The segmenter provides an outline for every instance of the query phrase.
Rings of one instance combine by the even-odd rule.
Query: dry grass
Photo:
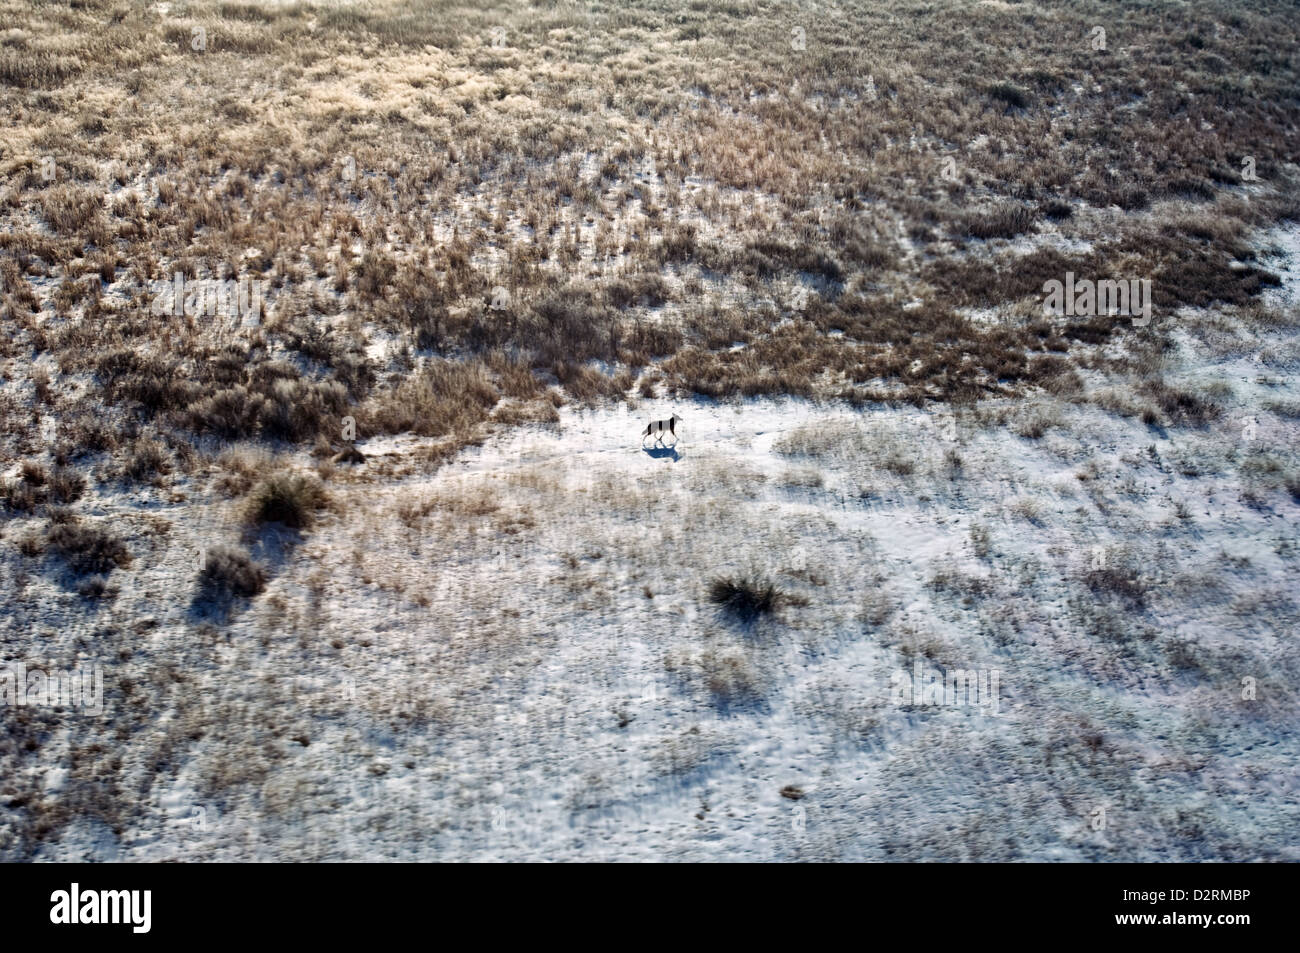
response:
[[[6,538],[23,556],[11,579],[21,600],[28,572],[66,564],[91,599],[111,597],[133,554],[114,526],[64,509],[125,491],[178,511],[214,489],[239,502],[261,545],[266,522],[308,531],[329,498],[320,479],[286,469],[284,456],[317,448],[319,460],[356,441],[409,432],[424,439],[404,460],[435,465],[495,428],[554,423],[559,404],[695,394],[727,400],[765,395],[922,407],[1045,392],[1195,438],[1227,426],[1232,395],[1167,376],[1158,359],[1175,341],[1174,309],[1192,305],[1236,314],[1263,338],[1295,318],[1259,303],[1278,280],[1249,242],[1258,229],[1299,214],[1294,164],[1296,16],[1279,0],[1234,7],[1210,0],[1171,5],[842,2],[835,17],[789,5],[651,0],[468,5],[449,2],[263,3],[187,0],[162,15],[149,4],[83,0],[67,5],[0,0],[0,99],[7,125],[0,157],[0,454]],[[24,858],[78,820],[132,829],[132,807],[159,797],[122,768],[116,732],[141,737],[170,693],[199,698],[188,667],[160,666],[116,704],[112,730],[76,725],[65,792],[49,798],[15,753],[64,731],[36,721],[0,732],[14,820],[0,853]],[[831,488],[860,485],[863,468],[885,493],[931,481],[940,453],[892,435],[834,426],[784,437],[785,486],[816,489],[803,465],[845,464]],[[259,789],[284,755],[284,741],[243,700],[182,729],[214,734],[198,780],[212,790]],[[1160,595],[1125,565],[1079,576],[1071,611],[1084,635],[1127,645],[1153,641],[1132,615]],[[547,517],[459,486],[455,493],[392,503],[414,540],[450,528],[525,536]],[[1156,319],[1145,329],[1117,316],[1050,318],[1041,313],[1042,284],[1067,274],[1152,279]],[[764,698],[762,648],[718,643],[670,654],[668,668],[721,707]],[[180,272],[187,283],[245,277],[265,283],[267,313],[253,326],[202,313],[154,313],[156,286]],[[948,662],[955,654],[902,619],[915,594],[884,579],[852,599],[845,623]],[[1290,457],[1221,460],[1168,454],[1177,475],[1239,465],[1251,506],[1300,501],[1300,478]],[[265,581],[251,556],[231,549],[206,568],[199,589],[250,599]],[[781,600],[769,582],[733,580],[719,603],[760,618]],[[764,478],[699,459],[685,480],[750,495]],[[651,487],[592,485],[590,500],[633,516],[655,505]],[[601,612],[611,595],[591,585],[592,554],[573,551],[574,606]],[[1069,441],[1050,414],[1009,421],[1046,453]],[[1008,501],[1008,534],[1045,535],[1043,504]],[[937,574],[935,589],[994,612],[976,576]],[[1161,635],[1160,649],[1181,672],[1213,667],[1203,648]],[[397,468],[381,450],[352,472],[320,464],[323,478],[359,484]],[[970,552],[993,567],[1013,550],[972,523]],[[542,498],[562,491],[542,469],[510,477],[509,489]],[[675,733],[673,772],[706,763],[711,749]],[[97,632],[106,658],[143,649],[113,621]],[[357,562],[394,594],[429,601],[418,585]],[[517,619],[483,626],[492,645],[528,628]],[[1096,55],[1087,42],[1093,24],[1106,22],[1113,49]],[[638,601],[662,609],[669,593],[635,580]],[[1076,491],[1102,505],[1107,490],[1094,472]],[[252,605],[280,625],[283,606],[271,592]],[[808,29],[807,49],[791,50],[792,19]],[[191,735],[168,736],[178,764]],[[207,51],[191,48],[193,27],[207,30]],[[1293,421],[1295,406],[1280,399],[1271,412]],[[725,528],[725,507],[702,530]],[[1249,157],[1260,181],[1241,179]]]
[[[665,657],[665,669],[671,674],[707,692],[719,706],[724,707],[749,703],[761,697],[763,686],[761,677],[745,654],[740,649],[708,649],[698,652],[674,652]]]
[[[232,547],[218,546],[207,552],[203,568],[200,573],[200,585],[207,594],[221,598],[228,598],[232,596],[251,597],[261,592],[266,586],[266,573],[264,568],[253,562],[247,552]]]
[[[0,484],[0,497],[9,511],[16,512],[30,512],[44,505],[66,505],[80,498],[86,487],[86,478],[71,468],[57,466],[50,470],[37,461],[28,460],[22,464],[20,478]]]
[[[62,557],[69,567],[78,574],[95,573],[107,573],[116,568],[131,565],[131,556],[124,543],[109,530],[101,525],[76,521],[53,522],[46,533],[46,544],[48,549]]]
[[[107,421],[141,413],[164,430],[298,444],[336,435],[348,413],[370,434],[406,431],[467,439],[504,396],[521,401],[495,413],[500,424],[545,421],[540,394],[552,380],[581,401],[621,396],[653,361],[668,393],[833,395],[857,401],[977,399],[1063,379],[1025,356],[1045,348],[1071,364],[1132,328],[1107,318],[976,326],[954,312],[963,307],[1034,308],[1044,279],[1118,273],[1152,278],[1158,311],[1186,304],[1246,304],[1275,280],[1240,243],[1247,230],[1296,212],[1285,164],[1294,112],[1290,65],[1273,54],[1296,29],[1282,4],[1223,13],[1206,0],[1164,15],[1138,7],[1106,14],[1125,47],[1167,50],[1159,59],[1089,51],[1090,10],[1064,10],[1026,35],[1011,62],[1001,47],[1014,12],[980,4],[961,17],[900,14],[891,6],[848,3],[835,26],[810,23],[807,50],[792,51],[784,18],[759,9],[646,2],[627,9],[547,3],[515,11],[382,2],[362,7],[191,2],[168,16],[87,0],[44,29],[40,9],[10,2],[0,58],[0,95],[15,127],[4,165],[3,311],[16,330],[8,345],[53,354],[60,371],[42,387],[57,394],[67,375],[90,370]],[[266,281],[272,315],[258,327],[236,329],[203,315],[146,315],[153,286],[178,270],[190,280],[247,276]],[[1009,253],[1006,241],[1037,239],[1048,228],[1092,251]],[[395,338],[394,362],[374,357],[358,313]],[[1247,203],[1242,195],[1240,144],[1249,143],[1261,181]],[[139,120],[161,104],[169,111],[165,132]],[[1180,405],[1166,419],[1195,425],[1203,415]],[[1088,207],[1123,211],[1102,230]],[[194,26],[207,30],[207,51],[190,47]],[[91,452],[113,439],[85,433]],[[57,320],[30,320],[48,302]],[[956,159],[956,176],[939,175],[945,158]],[[491,46],[493,28],[504,27],[505,47]]]
[[[329,497],[322,484],[314,475],[280,472],[265,478],[250,491],[245,510],[247,520],[254,525],[277,523],[292,529],[307,529],[314,524],[317,511],[328,505]]]
[[[770,579],[757,573],[744,575],[714,578],[709,584],[708,593],[709,600],[725,612],[744,624],[751,624],[761,616],[774,612],[785,596]]]

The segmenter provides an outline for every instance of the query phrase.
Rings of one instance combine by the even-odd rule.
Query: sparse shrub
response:
[[[909,659],[923,658],[954,665],[958,660],[958,651],[951,642],[928,631],[920,630],[908,624],[899,624],[897,648],[903,656]]]
[[[633,380],[632,374],[625,368],[611,375],[606,373],[597,367],[579,365],[569,362],[560,362],[555,365],[554,372],[556,377],[568,393],[578,400],[591,400],[601,396],[620,397],[631,388]]]
[[[1150,204],[1150,194],[1146,189],[1139,187],[1119,187],[1111,197],[1112,202],[1125,211],[1136,211],[1148,208]]]
[[[1198,655],[1196,643],[1189,639],[1169,639],[1162,647],[1171,666],[1178,670],[1190,672],[1203,672],[1205,667]]]
[[[955,594],[963,597],[964,604],[969,605],[977,598],[984,598],[991,594],[994,587],[992,578],[965,573],[948,561],[944,561],[937,568],[927,584],[936,591]]]
[[[1153,305],[1162,311],[1171,311],[1181,306],[1207,307],[1216,303],[1246,305],[1267,286],[1279,286],[1282,279],[1276,274],[1251,265],[1235,268],[1228,255],[1216,249],[1189,248],[1181,250],[1177,258],[1163,268],[1152,284]]]
[[[143,436],[134,442],[128,452],[123,468],[123,474],[132,480],[139,481],[149,480],[157,475],[164,474],[170,471],[170,462],[166,449],[159,441]]]
[[[662,262],[683,262],[691,260],[695,254],[697,242],[697,229],[693,226],[688,225],[671,229],[666,231],[661,243],[653,249],[656,257]]]
[[[101,196],[88,189],[77,189],[67,186],[57,186],[41,196],[40,207],[48,224],[54,231],[69,235],[84,235],[90,232],[101,232],[103,227],[102,218],[103,201]]]
[[[1096,593],[1104,593],[1117,596],[1134,607],[1141,607],[1145,605],[1148,588],[1135,569],[1120,565],[1089,569],[1086,573],[1084,579],[1089,588]]]
[[[84,491],[85,479],[76,471],[66,467],[56,467],[50,472],[38,461],[25,461],[21,469],[21,478],[4,484],[0,489],[0,497],[8,510],[15,512],[30,512],[39,506],[49,503],[65,505],[78,499]]]
[[[83,581],[78,587],[78,593],[86,599],[100,599],[117,593],[110,587],[107,577],[100,575],[92,575]]]
[[[1292,420],[1300,420],[1300,401],[1292,401],[1274,400],[1264,402],[1263,409],[1279,416]]]
[[[1073,211],[1072,207],[1069,203],[1057,200],[1053,200],[1040,205],[1040,213],[1049,220],[1058,222],[1069,219],[1072,215]]]
[[[75,56],[57,55],[47,50],[27,49],[0,49],[0,84],[32,89],[49,88],[59,85],[83,69],[83,62]]]
[[[739,264],[742,269],[764,281],[778,276],[784,271],[796,271],[809,273],[829,282],[841,282],[844,277],[843,267],[827,253],[805,244],[793,245],[773,240],[766,239],[748,242]]]
[[[1020,205],[1012,204],[980,214],[968,215],[964,221],[966,232],[972,237],[984,240],[995,238],[1012,238],[1029,230],[1033,224],[1033,212],[1028,208]]]
[[[6,509],[12,512],[30,512],[45,499],[45,495],[41,488],[22,480],[5,481],[0,490],[0,495],[3,499]]]
[[[55,467],[50,475],[48,483],[49,497],[52,502],[62,505],[66,505],[79,499],[84,491],[86,479],[79,473],[69,467]]]
[[[251,597],[263,591],[266,583],[266,571],[243,550],[226,546],[216,546],[207,552],[204,566],[200,573],[200,583],[206,592],[226,597],[232,596]]]
[[[636,304],[641,304],[653,308],[663,304],[669,297],[668,285],[660,275],[651,273],[638,275],[627,278],[616,279],[605,286],[606,299],[612,307],[622,310]]]
[[[397,266],[388,252],[369,248],[364,254],[355,276],[356,287],[359,294],[366,299],[378,298],[383,295],[384,286],[395,278]]]
[[[862,600],[860,616],[863,621],[874,628],[882,626],[897,610],[897,599],[886,587],[876,585],[867,589]]]
[[[1067,396],[1080,394],[1084,388],[1084,381],[1076,369],[1065,359],[1054,356],[1038,357],[1031,361],[1028,367],[1027,378],[1040,383],[1046,391],[1056,395]]]
[[[47,516],[51,524],[74,523],[78,521],[77,515],[71,510],[64,507],[53,506],[48,509]]]
[[[1060,426],[1061,422],[1059,418],[1042,408],[1034,408],[1014,425],[1014,430],[1019,436],[1031,439],[1039,439],[1045,435],[1049,429]]]
[[[134,401],[154,412],[180,408],[189,404],[199,392],[199,385],[188,378],[177,361],[157,355],[143,354],[123,347],[104,355],[96,364],[96,371],[103,384],[105,396],[110,401]]]
[[[216,481],[217,488],[229,497],[237,497],[246,494],[272,467],[272,457],[266,451],[246,446],[241,446],[227,449],[220,454],[216,462],[223,469]]]
[[[761,695],[761,685],[759,677],[748,660],[739,650],[721,651],[710,649],[697,653],[670,653],[665,659],[665,667],[667,671],[707,690],[720,705],[742,703]]]
[[[74,455],[85,452],[97,452],[116,449],[121,441],[119,435],[110,422],[98,415],[84,412],[61,421],[60,429],[74,450]]]
[[[43,368],[36,368],[30,374],[37,402],[44,404],[52,404],[54,393],[48,371]]]
[[[1184,389],[1170,386],[1161,381],[1155,381],[1147,384],[1142,388],[1143,392],[1153,398],[1161,410],[1174,422],[1196,426],[1202,426],[1212,420],[1218,419],[1222,414],[1222,408],[1211,400]]]
[[[347,394],[345,386],[337,381],[312,382],[301,380],[280,380],[275,382],[266,402],[261,409],[263,429],[267,435],[295,442],[312,438],[322,431],[325,427],[341,418],[347,409]]]
[[[502,402],[492,414],[492,420],[510,426],[522,424],[551,424],[558,423],[560,419],[558,412],[549,401],[537,400],[528,402]]]
[[[393,391],[375,400],[358,413],[358,422],[367,432],[384,433],[412,432],[422,436],[441,436],[450,432],[466,433],[476,424],[487,418],[500,396],[481,363],[439,360],[430,363],[419,374],[404,381]]]
[[[281,472],[268,477],[253,488],[249,497],[247,514],[249,521],[255,524],[280,523],[287,527],[297,529],[308,528],[314,523],[316,511],[326,505],[328,497],[324,488],[314,476]]]
[[[189,409],[191,425],[195,430],[202,432],[206,431],[227,439],[234,439],[253,436],[267,403],[266,398],[250,391],[241,384],[217,392],[193,405]]]
[[[1025,90],[1012,84],[1003,82],[990,86],[987,91],[988,95],[995,100],[1004,103],[1009,107],[1019,109],[1026,108],[1030,103],[1030,94]]]
[[[1009,511],[1016,516],[1034,525],[1042,525],[1043,521],[1041,505],[1031,497],[1023,497],[1008,505]]]
[[[787,469],[781,476],[782,485],[789,488],[798,488],[809,489],[822,487],[825,481],[822,472],[810,467]]]
[[[884,469],[899,476],[908,476],[915,472],[916,466],[914,461],[902,455],[901,451],[895,450],[888,453],[880,462],[880,466]]]
[[[128,550],[122,541],[100,526],[75,522],[65,522],[52,525],[47,532],[46,539],[47,547],[62,556],[70,567],[76,572],[106,574],[116,567],[124,567],[130,564],[131,558]]]
[[[530,366],[525,362],[514,359],[500,352],[495,352],[487,356],[488,367],[496,374],[499,387],[504,396],[521,400],[527,400],[538,396],[543,389]]]
[[[585,361],[592,359],[611,360],[616,357],[620,339],[618,311],[600,301],[588,287],[572,286],[541,299],[518,323],[511,335],[515,343],[534,352],[538,363],[548,363],[561,360]],[[648,295],[647,303],[662,303],[655,290],[663,283],[656,276],[645,276],[632,283],[638,294]]]
[[[316,323],[303,316],[299,316],[280,330],[286,345],[311,359],[327,365],[332,364],[339,346],[332,328],[327,325]]]
[[[746,659],[738,653],[729,653],[725,654],[707,651],[701,655],[700,663],[706,678],[706,684],[710,692],[723,703],[733,703],[759,695],[758,679]]]
[[[1215,194],[1213,186],[1209,183],[1202,180],[1190,177],[1176,177],[1165,184],[1161,191],[1167,196],[1192,201],[1213,201]]]

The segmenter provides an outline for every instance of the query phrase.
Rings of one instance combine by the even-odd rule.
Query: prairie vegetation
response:
[[[28,707],[0,727],[0,859],[249,859],[470,856],[582,857],[577,840],[647,857],[661,844],[599,826],[643,809],[660,833],[698,822],[672,849],[709,860],[718,843],[785,859],[1297,859],[1277,830],[1295,829],[1294,738],[1281,728],[1296,699],[1294,506],[1300,502],[1297,275],[1299,24],[1292,4],[817,0],[526,0],[473,4],[436,0],[0,0],[0,546],[6,650],[56,665],[94,658],[108,669],[102,716]],[[912,664],[1004,667],[1021,693],[1001,723],[889,707],[889,672]],[[1150,281],[1152,320],[1095,308],[1046,313],[1044,283],[1068,278]],[[641,454],[634,434],[678,406],[685,412],[681,452]],[[490,807],[523,817],[548,793],[541,847],[479,815]],[[177,839],[176,804],[242,819]],[[1102,838],[1081,819],[1101,800],[1135,812]],[[1186,811],[1248,775],[1270,794]],[[743,806],[740,840],[703,804],[717,793]],[[784,812],[796,799],[820,820],[796,843]],[[894,810],[951,800],[980,814]],[[1260,705],[1238,696],[1244,676],[1261,679]]]
[[[502,397],[525,402],[618,396],[653,366],[657,392],[725,397],[779,394],[920,402],[1023,393],[1045,383],[1039,353],[1073,364],[1114,361],[1110,340],[1158,353],[1168,326],[1136,330],[1114,315],[1052,322],[1035,313],[1044,280],[1073,273],[1151,277],[1160,308],[1248,303],[1275,279],[1242,239],[1248,230],[1296,214],[1294,171],[1284,132],[1297,110],[1286,49],[1297,28],[1283,3],[1240,9],[1202,2],[1169,10],[1101,3],[1058,8],[962,3],[943,14],[918,15],[905,4],[816,5],[541,2],[466,9],[445,3],[136,4],[90,0],[68,7],[7,1],[0,57],[0,97],[14,122],[1,156],[5,353],[49,355],[41,385],[73,456],[123,446],[136,426],[180,440],[338,441],[343,416],[355,416],[364,435],[409,431],[470,439]],[[252,276],[266,283],[269,318],[253,329],[207,314],[150,314],[155,285],[180,272],[189,281]],[[57,397],[75,380],[99,422],[94,434],[73,430]],[[5,453],[33,448],[39,421],[9,412]],[[1200,410],[1157,400],[1161,420],[1196,422]],[[137,452],[127,471],[146,476],[157,469]],[[997,310],[1000,321],[973,321],[970,308]]]

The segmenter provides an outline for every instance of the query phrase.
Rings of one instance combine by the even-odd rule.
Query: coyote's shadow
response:
[[[674,462],[680,459],[682,455],[675,445],[662,447],[652,446],[649,447],[643,446],[641,450],[654,459],[669,459]]]

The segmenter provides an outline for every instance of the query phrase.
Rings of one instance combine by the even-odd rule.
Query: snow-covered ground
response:
[[[105,722],[118,725],[116,748],[88,747],[90,714],[58,715],[28,767],[48,806],[72,812],[39,843],[37,859],[1046,860],[1300,859],[1296,503],[1284,482],[1297,468],[1297,342],[1292,331],[1259,338],[1189,317],[1165,379],[1214,387],[1228,412],[1203,428],[1156,429],[1093,405],[1050,397],[931,411],[773,401],[646,400],[561,412],[558,425],[504,428],[434,472],[419,464],[420,439],[359,441],[370,462],[331,480],[332,510],[304,538],[260,537],[252,549],[272,569],[268,590],[224,619],[204,619],[192,606],[195,550],[240,536],[231,509],[196,476],[133,496],[92,496],[82,509],[119,527],[137,562],[112,577],[121,592],[99,615],[12,552],[5,560],[8,658],[97,659],[106,669]],[[745,627],[708,601],[711,579],[750,571],[770,577],[786,595],[776,613]],[[969,671],[998,690],[988,705],[914,705],[896,689],[922,672]],[[641,448],[639,430],[676,410],[684,419],[675,449]],[[1295,308],[1295,230],[1269,240],[1290,250],[1283,307]]]

